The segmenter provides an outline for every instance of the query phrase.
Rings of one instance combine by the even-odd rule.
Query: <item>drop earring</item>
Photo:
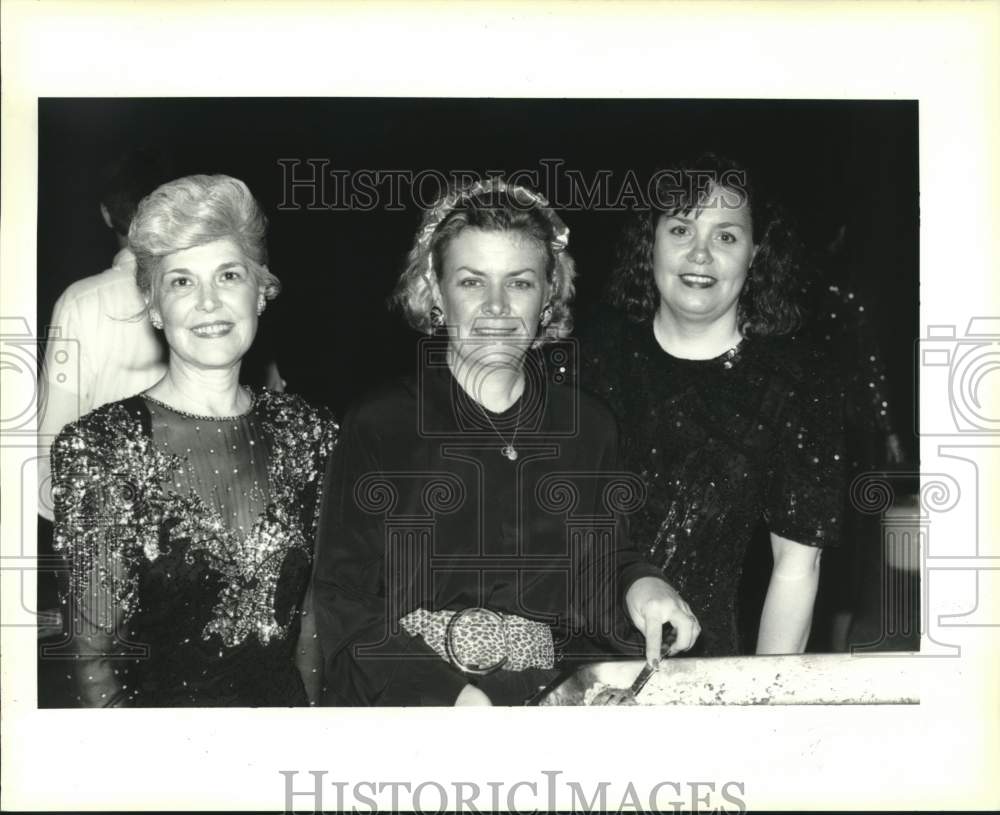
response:
[[[429,317],[432,328],[437,329],[441,328],[444,324],[444,314],[441,308],[435,305],[431,308]]]
[[[158,330],[163,330],[163,324],[162,319],[157,311],[151,310],[149,313],[150,322],[153,327]]]
[[[543,309],[540,316],[540,324],[543,328],[548,326],[552,319],[553,315],[553,307],[548,303]]]
[[[263,294],[258,295],[257,308],[257,315],[260,316],[264,312],[266,304],[266,300]]]

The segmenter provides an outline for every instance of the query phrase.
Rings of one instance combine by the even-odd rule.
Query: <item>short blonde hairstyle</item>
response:
[[[128,244],[136,259],[136,278],[138,286],[149,304],[155,303],[163,258],[175,252],[207,244],[219,239],[230,239],[240,248],[258,285],[267,299],[273,299],[280,291],[280,282],[267,267],[267,253],[265,241],[267,221],[259,205],[244,182],[226,175],[192,175],[163,184],[140,202],[128,232]]]
[[[443,258],[449,243],[466,228],[474,228],[489,232],[515,232],[543,247],[546,254],[545,277],[551,292],[547,305],[553,310],[551,320],[534,342],[535,346],[564,338],[571,333],[573,325],[570,304],[575,293],[575,264],[567,248],[569,231],[542,196],[522,186],[506,184],[502,179],[492,178],[449,191],[425,212],[406,263],[390,301],[393,306],[400,309],[411,327],[426,334],[432,333],[431,309],[434,305],[431,274],[439,281],[443,272]]]

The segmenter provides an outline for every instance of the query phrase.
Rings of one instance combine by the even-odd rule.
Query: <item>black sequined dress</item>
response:
[[[745,553],[754,529],[763,517],[771,532],[799,543],[823,547],[837,543],[844,490],[842,416],[838,386],[831,386],[806,344],[785,338],[745,338],[738,347],[713,360],[685,360],[668,355],[655,340],[651,323],[634,323],[608,308],[584,323],[580,351],[580,373],[584,387],[604,398],[619,419],[625,466],[641,475],[649,490],[646,504],[631,517],[631,537],[690,605],[703,630],[690,655],[718,656],[740,654],[736,609]]]
[[[318,638],[299,635],[313,627],[302,615],[311,566],[318,485],[336,439],[337,427],[326,412],[314,409],[297,397],[259,389],[247,414],[226,418],[200,417],[177,411],[147,396],[137,396],[99,408],[62,430],[52,449],[56,507],[56,548],[65,555],[69,569],[64,604],[69,636],[51,655],[67,657],[67,679],[74,684],[78,701],[85,706],[281,706],[307,703],[304,675],[322,669]]]
[[[828,283],[819,277],[801,291],[808,315],[800,335],[826,355],[832,370],[836,371],[844,388],[847,443],[849,466],[852,473],[881,468],[885,465],[887,437],[896,433],[891,409],[885,357],[876,329],[875,308],[871,299],[863,291],[849,284]]]

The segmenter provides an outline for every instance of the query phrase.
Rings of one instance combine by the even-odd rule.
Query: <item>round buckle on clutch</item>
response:
[[[471,607],[456,613],[448,623],[445,636],[445,649],[451,663],[460,670],[466,673],[476,675],[486,675],[498,670],[507,662],[506,645],[503,618],[499,613],[483,607]],[[466,630],[471,631],[473,635],[470,639],[474,642],[486,642],[494,636],[499,636],[501,657],[498,661],[485,663],[477,661],[475,653],[469,653],[469,647],[463,649],[456,636]]]

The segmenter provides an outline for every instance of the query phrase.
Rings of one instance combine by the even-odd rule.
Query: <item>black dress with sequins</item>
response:
[[[100,407],[64,429],[52,447],[56,511],[55,547],[67,558],[68,580],[63,602],[68,636],[52,655],[67,657],[67,679],[74,683],[77,699],[85,706],[279,706],[307,704],[303,673],[322,670],[318,638],[300,636],[312,558],[318,486],[336,439],[337,426],[325,411],[312,408],[298,397],[259,389],[248,412],[233,418],[194,417],[142,395]]]
[[[806,307],[807,316],[800,334],[826,355],[832,370],[837,372],[845,393],[845,417],[850,468],[853,473],[883,467],[886,462],[886,438],[896,433],[891,410],[885,358],[878,335],[872,299],[861,289],[849,284],[829,283],[818,273],[802,291],[801,298]]]
[[[624,463],[647,484],[648,500],[631,518],[631,538],[686,600],[702,625],[702,634],[689,655],[719,656],[740,654],[736,609],[745,553],[754,528],[763,518],[772,533],[803,544],[823,547],[837,543],[844,489],[840,387],[830,384],[816,356],[805,343],[785,338],[745,338],[738,347],[715,359],[694,361],[677,358],[662,350],[649,323],[633,323],[612,309],[602,309],[581,325],[580,372],[583,387],[605,398],[620,422]]]

